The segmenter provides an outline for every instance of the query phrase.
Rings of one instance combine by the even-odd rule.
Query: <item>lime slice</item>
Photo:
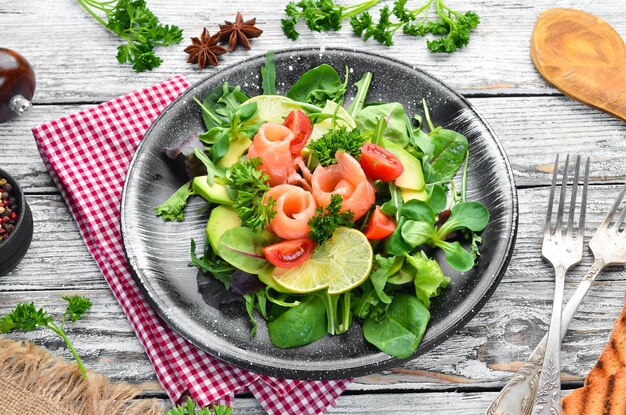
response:
[[[249,122],[253,124],[260,121],[264,121],[268,123],[283,124],[284,120],[292,110],[297,109],[297,104],[291,99],[285,96],[273,95],[261,95],[250,98],[243,105],[253,102],[257,102],[258,115]]]
[[[322,113],[333,114],[337,111],[337,118],[335,122],[335,126],[346,126],[350,130],[356,127],[356,123],[347,110],[332,101],[327,101]],[[330,130],[333,125],[332,119],[326,119],[314,125],[310,140],[316,140]]]
[[[305,294],[327,288],[329,294],[337,294],[345,292],[360,285],[367,279],[372,267],[373,253],[371,246],[364,234],[357,230],[349,228],[341,227],[334,232],[332,237],[315,251],[309,260],[298,266],[290,269],[274,268],[271,275],[274,283],[284,289],[280,291]]]

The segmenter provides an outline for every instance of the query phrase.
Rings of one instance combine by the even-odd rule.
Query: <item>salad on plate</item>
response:
[[[184,208],[190,195],[204,197],[209,211],[203,254],[197,254],[195,240],[191,240],[191,264],[204,274],[221,282],[226,289],[242,296],[251,322],[251,336],[255,335],[259,316],[267,321],[268,338],[279,349],[308,345],[325,336],[345,333],[356,319],[362,321],[363,337],[379,350],[397,358],[408,358],[416,351],[429,323],[431,302],[450,282],[434,255],[459,272],[470,271],[479,257],[480,233],[489,223],[489,212],[482,203],[467,200],[468,139],[458,132],[433,125],[425,99],[422,114],[409,115],[400,102],[368,102],[367,95],[375,74],[366,71],[354,85],[355,97],[348,105],[345,98],[350,86],[350,71],[346,66],[343,80],[336,69],[324,63],[304,73],[284,96],[276,93],[277,74],[274,54],[269,51],[261,71],[263,95],[249,97],[241,86],[225,83],[196,99],[207,131],[190,136],[166,154],[184,160],[189,180],[154,211],[165,220],[184,221]]]

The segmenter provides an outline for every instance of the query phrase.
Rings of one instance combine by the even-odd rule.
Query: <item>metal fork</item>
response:
[[[626,194],[626,185],[625,185],[588,245],[594,254],[594,262],[587,272],[562,312],[561,338],[565,335],[566,331],[581,303],[596,277],[607,266],[625,265],[626,261],[626,230],[619,231],[626,218],[626,206],[623,207],[620,215],[611,226],[616,213]],[[501,391],[486,411],[486,415],[529,415],[531,410],[543,360],[548,335],[547,334],[531,354],[529,359]]]
[[[578,227],[574,235],[574,222],[577,200],[577,195],[581,157],[577,156],[572,188],[567,227],[563,228],[563,222],[568,179],[569,155],[566,157],[554,233],[552,229],[552,214],[558,170],[559,155],[556,159],[548,208],[544,230],[542,256],[552,264],[555,270],[555,289],[551,321],[549,328],[547,344],[536,397],[534,403],[534,415],[553,415],[562,413],[560,402],[560,362],[561,334],[563,300],[565,276],[568,269],[581,261],[583,254],[583,248],[589,168],[589,158],[587,161]]]

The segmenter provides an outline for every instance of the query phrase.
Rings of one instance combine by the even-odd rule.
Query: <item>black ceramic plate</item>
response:
[[[230,67],[195,84],[165,110],[146,134],[131,164],[123,194],[122,211],[122,231],[127,256],[137,281],[157,312],[171,327],[200,348],[232,364],[264,374],[293,378],[320,379],[352,377],[399,365],[401,361],[379,352],[364,340],[360,323],[355,322],[346,334],[324,338],[308,346],[284,350],[274,347],[269,340],[265,324],[261,319],[256,337],[249,337],[250,324],[242,303],[216,307],[208,305],[198,287],[195,268],[188,267],[190,238],[202,244],[207,214],[201,213],[202,203],[197,200],[188,206],[182,223],[165,223],[154,215],[154,208],[168,198],[185,180],[184,176],[164,155],[164,149],[173,146],[189,134],[203,131],[201,112],[192,97],[201,97],[210,89],[227,81],[242,88],[250,97],[261,93],[259,71],[264,59],[260,56]],[[461,274],[447,270],[452,279],[450,286],[432,303],[432,319],[422,342],[414,357],[424,353],[442,342],[470,320],[486,302],[503,275],[510,260],[517,229],[517,199],[511,170],[502,147],[487,124],[464,98],[430,75],[396,60],[360,51],[337,49],[294,49],[276,52],[278,93],[283,94],[307,70],[324,63],[332,65],[343,75],[345,65],[349,66],[351,85],[366,71],[373,71],[374,77],[368,96],[369,101],[398,101],[404,104],[411,115],[418,110],[422,97],[427,98],[434,124],[458,130],[469,138],[471,155],[468,173],[468,199],[482,201],[489,209],[492,219],[483,234],[482,254],[478,266],[469,272]],[[355,91],[350,90],[346,99],[349,103]]]

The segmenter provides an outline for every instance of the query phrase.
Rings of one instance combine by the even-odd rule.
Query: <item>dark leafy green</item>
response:
[[[386,127],[383,134],[384,138],[389,140],[402,147],[406,147],[409,142],[409,132],[412,128],[409,120],[406,115],[404,107],[402,104],[396,102],[392,103],[387,103],[383,104],[369,105],[361,110],[356,117],[357,128],[362,131],[374,131],[380,118],[386,121]]]
[[[189,181],[183,185],[175,192],[163,203],[155,208],[154,208],[156,215],[161,217],[165,221],[184,221],[184,207],[186,206],[187,200],[191,195],[195,194]]]
[[[410,357],[417,349],[425,332],[428,323],[430,319],[430,314],[428,310],[416,297],[405,294],[400,294],[393,299],[383,318],[379,319],[368,317],[365,321],[363,327],[363,333],[366,340],[385,353],[401,359]]]
[[[346,90],[346,86],[335,69],[328,64],[323,64],[304,73],[300,78],[290,89],[287,93],[287,97],[298,101],[320,106],[324,106],[327,100],[338,102],[342,100]]]
[[[340,212],[343,200],[341,195],[337,194],[333,194],[328,205],[316,208],[315,215],[309,220],[308,224],[310,228],[309,238],[317,244],[321,244],[330,238],[336,229],[341,226],[354,227],[353,221],[354,215],[352,211]]]
[[[321,137],[308,143],[307,147],[309,148],[319,164],[325,167],[337,163],[336,156],[337,151],[343,151],[349,154],[359,161],[361,154],[361,148],[364,144],[365,140],[358,129],[349,130],[344,126],[339,127],[329,131]]]
[[[357,89],[357,93],[353,101],[349,107],[348,106],[348,111],[354,120],[356,118],[357,114],[361,111],[365,103],[365,101],[373,76],[371,72],[365,72],[362,77],[355,85]]]
[[[263,91],[263,95],[276,95],[276,65],[275,56],[274,52],[270,50],[266,53],[265,58],[265,62],[261,69],[262,87]]]
[[[226,261],[235,267],[248,273],[257,274],[268,263],[262,252],[263,248],[277,241],[275,236],[268,231],[256,232],[247,227],[236,227],[228,230],[221,236],[218,250],[221,257]]]
[[[289,308],[274,320],[267,324],[269,336],[273,345],[280,348],[290,348],[309,344],[325,336],[327,332],[326,309],[324,302],[320,297],[314,295],[310,295],[305,297],[296,307]]]
[[[236,269],[210,249],[210,245],[207,245],[207,249],[205,249],[205,254],[201,257],[197,257],[196,252],[196,244],[193,238],[191,241],[191,247],[190,251],[191,261],[189,265],[197,267],[205,273],[211,276],[222,283],[228,291],[231,286],[231,278]]]

